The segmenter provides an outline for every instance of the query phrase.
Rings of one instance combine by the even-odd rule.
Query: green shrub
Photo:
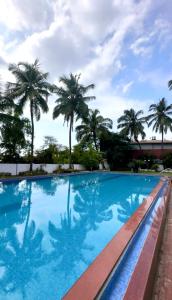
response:
[[[78,171],[71,168],[70,170],[70,168],[66,169],[65,169],[61,167],[60,168],[58,167],[57,169],[53,171],[54,174],[65,173],[69,173],[78,172]]]
[[[48,174],[46,171],[41,168],[33,171],[31,171],[19,172],[19,175],[22,176],[29,176],[40,175],[44,175]]]
[[[152,170],[155,170],[153,171],[158,172],[159,166],[158,164],[153,164],[152,166]]]
[[[162,160],[164,168],[172,168],[172,153],[169,153],[165,155],[162,157]]]
[[[99,163],[101,162],[102,158],[102,154],[99,152],[95,150],[91,147],[90,146],[89,150],[84,151],[81,158],[80,159],[80,163],[88,170],[95,170],[99,169]]]
[[[105,132],[101,134],[100,141],[100,149],[103,154],[104,152],[104,158],[108,160],[107,161],[109,165],[111,170],[125,170],[129,169],[127,167],[129,162],[132,157],[132,154],[130,142],[127,138],[119,134],[111,132]]]
[[[143,168],[146,169],[152,169],[152,167],[155,163],[156,159],[156,156],[149,154],[143,154],[139,156],[138,159],[139,160],[143,161],[144,163]]]
[[[133,170],[133,172],[137,172],[140,170],[138,169],[144,166],[144,162],[141,160],[139,160],[133,159],[128,165],[129,168]]]
[[[7,177],[11,176],[11,173],[6,172],[8,173],[2,172],[0,172],[0,176],[1,178],[4,177],[2,178]]]

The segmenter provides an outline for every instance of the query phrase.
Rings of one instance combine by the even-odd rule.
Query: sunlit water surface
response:
[[[106,173],[93,173],[88,174],[69,176],[64,176],[30,181],[32,180],[10,183],[0,183],[0,299],[5,300],[56,300],[61,299],[67,291],[86,269],[138,207],[159,181],[159,177],[147,176],[137,176]]]

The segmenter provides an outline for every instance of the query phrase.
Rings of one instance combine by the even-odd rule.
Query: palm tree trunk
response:
[[[161,152],[163,152],[163,148],[164,140],[164,129],[162,127],[162,134],[161,147]]]
[[[71,151],[72,145],[71,147],[71,142],[72,128],[73,119],[71,116],[70,120],[69,135],[69,168],[71,168]]]
[[[94,132],[93,135],[94,143],[96,151],[98,151],[98,148],[96,140],[96,134]]]
[[[31,158],[30,167],[30,171],[32,171],[33,158],[34,146],[34,127],[33,112],[33,106],[32,99],[30,103],[30,107],[31,123]]]
[[[141,144],[140,144],[138,139],[136,137],[135,140],[137,143],[139,147],[139,150],[141,150]]]
[[[141,150],[141,145],[138,140],[139,149]]]

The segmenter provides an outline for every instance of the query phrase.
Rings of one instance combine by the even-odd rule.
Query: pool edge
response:
[[[93,262],[63,297],[62,300],[72,300],[76,299],[89,300],[95,299],[104,285],[115,266],[118,262],[121,256],[125,250],[128,244],[131,239],[148,211],[155,199],[164,184],[164,179],[161,178],[159,182],[149,195],[145,200],[128,221],[128,222],[124,224],[116,235],[112,239],[103,250],[97,257]]]
[[[144,300],[151,299],[154,285],[155,275],[157,268],[158,255],[163,235],[164,228],[166,215],[167,206],[170,199],[171,189],[171,181],[169,181],[168,186],[164,194],[160,204],[160,207],[158,211],[158,215],[154,218],[146,240],[138,261],[136,265],[135,269],[130,280],[125,294],[123,300]]]

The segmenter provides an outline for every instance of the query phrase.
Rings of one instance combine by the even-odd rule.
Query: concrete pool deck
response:
[[[156,274],[154,287],[153,292],[152,300],[171,300],[172,298],[172,190],[171,192],[170,199],[169,199],[165,224],[162,243],[161,246],[159,254],[159,260],[158,258],[159,263],[158,268]]]

